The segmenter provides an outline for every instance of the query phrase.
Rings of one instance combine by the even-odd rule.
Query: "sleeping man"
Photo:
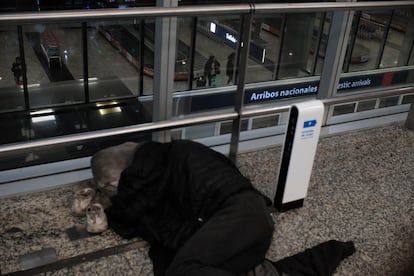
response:
[[[76,214],[86,214],[88,232],[98,233],[106,230],[107,225],[124,238],[141,237],[152,245],[149,254],[153,262],[155,276],[164,275],[224,276],[241,275],[271,276],[282,275],[300,275],[300,271],[314,271],[316,275],[330,275],[342,259],[354,252],[353,244],[333,241],[321,245],[317,252],[326,252],[317,256],[327,258],[329,269],[322,267],[328,274],[320,274],[320,268],[301,267],[315,259],[315,251],[307,251],[275,263],[264,259],[270,244],[274,227],[267,204],[271,202],[253,187],[250,181],[242,175],[234,164],[225,156],[201,144],[186,140],[177,140],[169,143],[149,142],[138,144],[130,142],[99,151],[92,158],[91,163],[94,180],[98,189],[87,187],[76,192],[72,210]]]

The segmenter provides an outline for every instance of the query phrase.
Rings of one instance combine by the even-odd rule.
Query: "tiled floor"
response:
[[[307,197],[302,208],[272,215],[275,222],[274,238],[268,253],[269,259],[276,260],[291,255],[329,239],[335,239],[344,241],[351,240],[355,242],[357,252],[346,260],[339,266],[335,275],[414,275],[414,133],[399,125],[392,125],[383,127],[351,132],[344,134],[321,138],[317,152]],[[152,275],[152,265],[147,254],[148,246],[138,240],[123,240],[111,231],[71,241],[66,231],[73,226],[83,227],[84,220],[70,215],[69,207],[74,184],[47,191],[0,199],[0,255],[0,268],[2,273],[10,273],[20,269],[19,259],[25,254],[47,248],[54,248],[58,261],[43,268],[52,270],[41,274],[48,275]],[[257,188],[269,196],[276,179],[280,152],[280,148],[270,148],[265,150],[241,154],[239,158],[239,166],[242,172],[249,177]],[[39,267],[37,272],[43,271]]]

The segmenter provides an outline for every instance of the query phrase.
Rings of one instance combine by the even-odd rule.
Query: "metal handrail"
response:
[[[84,141],[112,136],[134,133],[138,133],[154,131],[158,131],[194,125],[201,123],[218,122],[216,121],[230,120],[234,119],[239,115],[234,110],[229,112],[224,112],[219,114],[198,116],[174,119],[127,126],[101,130],[73,134],[48,138],[44,138],[33,141],[13,143],[0,146],[0,153],[23,150],[31,148],[43,147],[80,141]]]
[[[80,10],[51,11],[31,12],[5,13],[0,16],[0,25],[17,25],[43,23],[52,23],[72,21],[81,22],[86,22],[100,20],[107,20],[137,18],[180,16],[195,16],[241,14],[253,13],[257,14],[280,13],[304,13],[336,11],[377,9],[395,9],[414,6],[414,1],[375,1],[373,2],[328,2],[306,3],[285,3],[263,4],[247,4],[213,5],[182,6],[174,7],[142,7],[136,8],[114,9]]]
[[[221,121],[230,120],[237,118],[238,114],[235,110],[218,114],[203,115],[199,116],[180,118],[164,121],[153,122],[141,124],[101,130],[55,137],[40,139],[33,141],[15,143],[3,145],[0,145],[0,153],[23,150],[33,148],[50,146],[54,145],[95,139],[124,134],[148,132],[153,131],[158,131],[194,125],[202,123],[209,123]],[[395,96],[414,92],[414,86],[407,86],[409,87],[394,88],[367,94],[356,94],[320,100],[326,105],[330,105],[373,98],[378,98],[390,96]],[[242,117],[249,117],[288,111],[290,110],[291,105],[285,105],[273,107],[260,107],[251,109],[243,110],[240,115]]]
[[[254,13],[258,13],[263,14],[271,12],[272,13],[308,13],[317,12],[340,11],[346,11],[350,10],[357,11],[368,10],[391,9],[389,8],[395,9],[412,6],[414,5],[414,1],[377,1],[373,2],[333,2],[311,3],[300,3],[278,4],[254,4]]]

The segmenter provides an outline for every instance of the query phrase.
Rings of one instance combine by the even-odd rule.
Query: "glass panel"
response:
[[[319,53],[316,66],[315,75],[321,75],[325,56],[328,39],[329,34],[331,25],[332,13],[327,13],[325,19],[323,28],[323,32],[321,36],[320,44],[319,49]]]
[[[393,15],[387,40],[384,50],[380,68],[389,67],[402,66],[406,65],[409,58],[409,55],[414,43],[414,31],[412,27],[414,23],[414,9],[407,9],[403,10],[397,10]]]
[[[283,20],[283,16],[278,14],[278,15],[254,16],[253,30],[251,36],[249,60],[247,66],[246,83],[249,83],[274,80],[275,76],[279,53],[281,36],[281,31]]]
[[[308,76],[313,74],[315,61],[320,62],[320,59],[323,55],[324,47],[319,48],[318,60],[314,58],[319,42],[319,34],[321,22],[321,14],[290,14],[286,15],[275,15],[255,17],[250,46],[250,58],[248,64],[246,80],[247,83]],[[286,32],[280,32],[283,28]],[[321,29],[325,31],[325,26]],[[280,44],[283,40],[283,45]]]
[[[155,28],[155,19],[146,19],[143,30],[144,30],[144,39],[142,55],[143,63],[143,68],[144,72],[143,77],[143,95],[148,95],[153,94],[153,82],[154,62]]]
[[[270,115],[272,116],[267,116],[252,118],[252,129],[256,129],[263,128],[272,127],[278,125],[279,117],[279,115]]]
[[[89,87],[90,97],[93,101],[105,99],[110,99],[128,97],[140,95],[139,83],[140,62],[141,41],[140,24],[130,21],[112,22],[105,22],[93,25],[88,30],[88,43]],[[144,60],[145,64],[144,71],[152,75],[153,65],[153,50],[148,48],[145,53],[149,60]],[[149,29],[148,34],[153,40],[153,24],[146,24],[145,27]],[[144,83],[148,81],[152,84],[151,76],[144,78]]]
[[[35,25],[23,27],[23,37],[25,44],[25,53],[27,68],[27,76],[30,104],[32,108],[39,107],[48,107],[58,105],[80,103],[85,101],[83,82],[79,80],[83,78],[82,61],[81,24],[75,23],[70,25],[60,25],[56,24],[50,25]]]
[[[238,30],[240,23],[239,17],[229,17],[210,18],[206,17],[198,18],[196,43],[193,72],[194,76],[193,85],[194,88],[213,87],[225,86],[233,83],[234,79],[227,77],[227,67],[229,62],[235,54],[239,37]],[[230,74],[231,70],[228,71]]]
[[[310,47],[309,55],[307,63],[306,70],[305,70],[309,75],[313,75],[314,73],[314,68],[315,68],[318,61],[318,59],[324,57],[320,55],[321,51],[321,49],[317,47],[322,44],[321,43],[321,42],[324,36],[325,23],[325,19],[324,14],[317,14],[315,17],[314,24],[314,28],[312,33],[312,37]],[[319,31],[322,30],[322,32]]]
[[[123,135],[112,137],[107,137],[100,139],[95,139],[92,141],[79,141],[72,143],[39,148],[17,151],[15,151],[10,154],[0,156],[0,170],[5,170],[18,168],[66,160],[90,156],[100,149],[115,145],[118,145],[126,141],[136,141],[138,142],[152,139],[149,136],[139,135],[128,134],[130,135]]]
[[[388,97],[380,99],[379,108],[389,107],[390,106],[394,106],[398,104],[399,96],[394,96],[392,97]]]
[[[410,61],[409,59],[408,65],[414,65],[414,51],[412,48],[411,52]]]
[[[414,104],[414,94],[409,94],[411,95],[404,95],[403,97],[402,104]]]
[[[215,132],[215,126],[217,126],[213,123],[211,124],[204,124],[190,127],[186,128],[185,133],[185,138],[183,139],[197,139],[206,137],[210,137],[214,136]]]
[[[406,61],[403,62],[403,64],[398,64],[403,60],[399,59],[399,54],[401,46],[401,43],[403,39],[403,35],[397,31],[392,29],[390,29],[385,47],[380,66],[380,68],[384,68],[397,66],[404,65]]]
[[[0,113],[5,111],[22,110],[25,106],[22,82],[22,75],[23,71],[22,64],[22,60],[19,53],[18,32],[16,27],[0,26],[0,54],[0,78]],[[1,131],[7,133],[6,130]]]
[[[180,140],[182,136],[182,132],[184,132],[180,129],[178,130],[172,130],[171,133],[171,139],[174,140]]]
[[[346,114],[351,113],[353,113],[355,109],[355,103],[351,103],[353,104],[347,104],[334,106],[333,115],[334,116]]]
[[[177,24],[177,34],[176,51],[175,74],[175,91],[181,91],[189,89],[188,86],[188,79],[190,76],[189,72],[190,72],[191,61],[190,59],[191,55],[192,35],[194,25],[192,18],[179,18]]]
[[[376,100],[366,100],[368,101],[364,101],[358,102],[357,108],[357,112],[360,112],[375,109],[376,104]]]
[[[228,121],[220,124],[220,135],[227,134],[231,133],[232,127],[232,121]],[[241,122],[241,131],[246,131],[248,126],[248,119],[243,119]]]
[[[2,134],[0,137],[0,144],[4,144],[24,141],[30,139],[34,134],[31,128],[31,124],[30,119],[23,115],[10,113],[8,114],[1,114],[0,119],[0,124],[2,127]]]
[[[373,69],[377,69],[377,61],[380,54],[382,40],[384,39],[387,21],[389,18],[389,11],[383,11],[379,12],[373,11],[363,12],[359,15],[354,16],[354,21],[359,20],[356,37],[355,44],[353,45],[351,59],[349,69],[350,72],[355,71],[359,71]]]
[[[318,28],[315,29],[315,22],[318,14],[288,14],[286,17],[286,23],[279,67],[278,77],[279,79],[300,77],[310,76],[306,69],[306,65],[311,55],[312,40],[314,40],[318,33]]]

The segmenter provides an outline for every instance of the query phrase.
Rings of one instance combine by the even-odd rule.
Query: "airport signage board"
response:
[[[410,73],[413,74],[414,70],[404,70],[406,71],[390,72],[380,73],[376,74],[372,74],[359,76],[345,77],[340,79],[337,89],[338,93],[347,92],[351,90],[372,88],[375,87],[383,87],[387,86],[407,83],[407,80]]]
[[[245,89],[245,97],[244,104],[248,104],[262,102],[271,101],[279,99],[295,97],[299,96],[316,94],[318,90],[319,81],[313,81],[304,83],[296,84],[273,86]],[[212,109],[230,106],[234,105],[234,102],[236,91],[229,92],[218,94],[192,96],[191,111],[199,111],[208,109]]]
[[[319,81],[314,81],[310,82],[306,82],[286,85],[278,85],[256,88],[247,88],[245,91],[244,104],[248,104],[257,103],[308,95],[317,95],[319,88]],[[338,93],[348,92],[353,90],[387,86],[407,83],[410,79],[414,78],[414,70],[407,70],[405,71],[393,72],[347,77],[341,78],[338,85]],[[236,94],[236,90],[218,94],[201,95],[192,96],[191,109],[192,112],[197,111],[233,106]]]
[[[296,84],[287,85],[279,86],[274,86],[263,88],[255,89],[257,88],[251,89],[246,89],[245,94],[245,99],[244,103],[246,104],[258,102],[269,101],[279,99],[294,97],[305,95],[309,95],[316,94],[318,91],[319,81],[315,81],[311,82],[308,82]]]
[[[221,41],[233,48],[237,49],[238,38],[238,33],[230,28],[224,25],[214,22],[210,22],[208,28],[210,33],[212,34]],[[267,60],[266,53],[266,49],[261,46],[257,45],[252,41],[250,43],[250,49],[249,54],[256,59],[263,63]]]
[[[220,24],[218,24],[214,22],[210,22],[209,27],[209,31],[225,43],[234,48],[237,46],[238,38],[238,37],[237,33],[229,29]]]

